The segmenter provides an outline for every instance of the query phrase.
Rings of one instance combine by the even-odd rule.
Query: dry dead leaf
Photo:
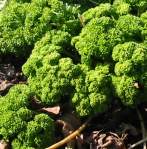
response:
[[[10,81],[4,80],[6,81],[2,81],[0,85],[0,92],[7,90],[12,86],[15,85],[9,82]]]
[[[4,140],[0,140],[0,149],[9,149],[9,144],[5,141]]]
[[[93,131],[88,140],[89,142],[90,144],[91,142],[91,149],[113,149],[111,148],[116,149],[126,149],[124,142],[124,140],[126,136],[119,137],[116,133],[109,132],[107,133],[102,133],[102,131]]]
[[[60,113],[60,108],[61,110],[60,106],[53,106],[55,107],[42,108],[41,107],[40,111],[45,112],[52,114],[57,115]]]

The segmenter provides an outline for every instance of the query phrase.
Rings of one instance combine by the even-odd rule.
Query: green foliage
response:
[[[145,24],[143,29],[142,32],[142,33],[145,37],[146,43],[147,41],[147,11],[143,13],[142,14],[140,18],[141,18],[141,19],[144,23]]]
[[[12,148],[17,149],[36,149],[45,148],[52,143],[54,136],[54,124],[52,119],[48,116],[44,114],[38,114],[38,112],[32,110],[31,103],[32,95],[42,104],[46,106],[51,106],[57,104],[61,104],[64,102],[71,102],[75,111],[79,116],[83,117],[92,115],[98,112],[102,112],[106,111],[111,103],[118,99],[123,105],[132,107],[146,101],[147,92],[147,14],[146,9],[147,5],[145,0],[114,0],[113,4],[108,0],[102,2],[97,0],[91,1],[85,5],[86,0],[81,2],[74,0],[67,1],[51,0],[37,0],[27,1],[13,0],[0,14],[0,54],[5,53],[12,53],[21,56],[25,54],[34,47],[30,56],[22,67],[22,71],[28,78],[27,85],[17,85],[11,88],[9,92],[6,96],[0,96],[0,135],[1,139],[12,140]],[[89,9],[81,14],[80,8],[83,10]],[[91,8],[96,3],[101,4]]]
[[[44,0],[38,1],[34,0],[30,3],[18,3],[14,1],[10,2],[8,6],[2,11],[0,19],[0,53],[5,53],[5,54],[9,53],[14,54],[18,56],[24,56],[30,52],[36,41],[38,41],[46,32],[51,30],[52,29],[59,29],[65,31],[66,31],[72,34],[76,34],[78,32],[80,24],[77,16],[80,11],[78,6],[72,6],[65,4],[64,5],[61,1],[55,0]]]
[[[82,14],[84,23],[89,21],[93,18],[97,18],[98,16],[98,18],[103,16],[107,16],[111,15],[111,10],[112,12],[111,8],[111,4],[109,3],[105,3],[107,4],[100,4],[99,6],[89,9]]]
[[[34,117],[34,120],[29,121],[27,124],[26,129],[20,132],[15,140],[13,140],[12,144],[12,148],[16,149],[19,148],[25,148],[29,149],[33,148],[38,149],[48,147],[49,144],[53,143],[53,140],[54,136],[52,131],[54,130],[54,125],[53,120],[46,115],[44,114],[39,114]]]
[[[62,99],[66,98],[71,96],[73,103],[74,107],[76,107],[77,113],[82,116],[86,116],[93,113],[105,111],[109,102],[108,95],[110,95],[108,88],[111,80],[109,75],[108,77],[109,69],[108,65],[104,66],[100,64],[94,70],[90,70],[86,65],[75,65],[70,58],[62,58],[63,55],[67,53],[67,45],[69,44],[71,38],[68,33],[60,31],[55,31],[47,33],[36,45],[35,48],[32,52],[31,56],[23,67],[23,71],[28,77],[28,82],[32,92],[38,96],[40,101],[46,105],[50,105],[54,104],[58,102],[62,102]],[[105,83],[106,89],[103,88],[103,80]]]
[[[69,94],[71,89],[70,86],[70,81],[74,76],[76,73],[76,68],[72,62],[73,61],[69,58],[63,58],[59,59],[59,55],[57,53],[53,53],[49,55],[47,55],[48,60],[48,64],[44,62],[43,66],[37,70],[36,75],[36,77],[31,78],[30,77],[28,81],[30,86],[32,90],[32,92],[34,92],[39,96],[42,103],[45,103],[50,105],[56,103],[60,101],[61,97],[65,97],[64,96]],[[49,63],[50,62],[57,62],[55,63]]]
[[[147,85],[147,81],[144,75],[147,71],[147,48],[143,45],[133,42],[127,42],[123,44],[118,44],[118,45],[114,47],[112,55],[114,61],[116,61],[115,67],[114,70],[116,76],[113,76],[113,80],[116,91],[117,96],[120,98],[125,105],[132,105],[136,104],[140,102],[140,97],[143,98],[142,96],[146,96],[145,90],[147,89],[146,87]],[[140,88],[140,85],[143,85],[143,89]]]
[[[117,14],[121,16],[122,15],[128,14],[131,10],[130,5],[128,3],[122,2],[124,3],[114,3],[114,7],[113,5],[114,8],[113,8]]]
[[[30,100],[31,94],[29,90],[28,86],[24,85],[17,85],[13,87],[12,87],[6,96],[0,98],[0,105],[2,105],[0,109],[0,113],[6,112],[10,110],[11,111],[16,111],[20,109],[22,107],[28,107],[30,103]]]
[[[138,17],[128,14],[125,15],[126,11],[125,11],[124,15],[118,17],[118,14],[115,6],[108,4],[102,4],[97,7],[90,9],[82,14],[83,18],[84,21],[88,23],[83,27],[81,32],[79,36],[75,37],[72,39],[72,43],[76,48],[78,52],[81,56],[81,62],[90,66],[100,61],[111,61],[111,56],[112,50],[114,46],[120,43],[123,43],[127,41],[142,41],[144,37],[142,33],[142,32],[144,25],[143,21]]]
[[[118,33],[116,29],[114,29],[114,21],[112,20],[108,17],[101,17],[99,18],[95,18],[90,21],[82,30],[82,31],[79,36],[75,37],[72,42],[75,46],[81,56],[81,62],[87,64],[87,65],[91,65],[93,63],[92,60],[94,58],[98,60],[108,60],[109,62],[109,58],[111,54],[112,48],[120,39]]]
[[[71,38],[69,34],[67,32],[59,31],[51,31],[46,34],[36,45],[31,56],[23,67],[23,72],[29,77],[28,79],[29,85],[33,93],[34,91],[37,96],[38,96],[43,103],[51,105],[52,104],[59,102],[62,97],[69,94],[71,88],[70,85],[70,81],[76,74],[78,70],[76,69],[79,69],[75,66],[70,58],[61,58],[61,55],[63,55],[67,53],[66,48],[69,43]]]
[[[19,133],[19,132],[25,128],[26,124],[26,123],[27,122],[23,121],[22,120],[17,114],[17,112],[9,111],[5,112],[4,111],[2,115],[0,115],[1,120],[0,118],[0,135],[1,135],[3,139],[9,139],[9,138],[14,136]]]
[[[30,57],[31,58],[28,58],[27,62],[23,65],[22,69],[24,74],[29,77],[30,76],[36,76],[36,72],[38,69],[39,68],[43,66],[43,59],[46,55],[46,57],[45,59],[47,60],[47,55],[52,54],[52,55],[49,61],[50,61],[51,64],[52,62],[53,57],[57,59],[57,61],[60,57],[60,54],[63,54],[65,52],[64,49],[65,48],[70,44],[71,35],[69,33],[65,32],[59,30],[59,31],[52,30],[52,31],[46,33],[44,37],[39,41],[35,44],[35,48],[34,48]],[[53,55],[52,52],[55,52]],[[48,63],[47,61],[45,62]]]
[[[115,2],[114,5],[106,4],[102,4],[94,8],[92,8],[83,13],[82,16],[84,26],[83,27],[80,34],[72,39],[72,44],[75,45],[76,49],[81,56],[81,62],[89,67],[90,67],[90,71],[97,66],[99,62],[104,63],[108,63],[112,66],[114,65],[114,69],[112,68],[111,72],[107,73],[111,76],[113,86],[114,98],[116,97],[120,98],[123,104],[132,106],[144,101],[146,94],[145,92],[146,88],[146,70],[146,61],[147,49],[145,48],[146,42],[144,37],[146,37],[146,13],[143,13],[140,18],[131,14],[131,8],[130,3],[122,2],[121,4]],[[86,96],[75,94],[75,97],[73,99],[73,103],[78,103],[75,107],[80,114],[83,115],[86,113],[91,113],[90,108],[86,109],[86,105],[91,103],[87,99],[88,97],[88,91],[83,84],[84,79],[80,79],[80,81],[83,80],[82,82],[78,82],[77,84],[82,84],[80,92],[85,90]],[[81,108],[78,102],[78,98],[81,102]],[[85,109],[84,113],[78,109]],[[107,88],[101,86],[102,90],[104,90]],[[102,99],[102,98],[97,96],[97,99]],[[122,9],[119,9],[121,5]],[[93,96],[91,100],[95,98]],[[105,101],[104,97],[102,101]],[[142,97],[142,100],[138,99]],[[97,87],[99,85],[94,85]],[[107,96],[110,98],[110,95]],[[88,84],[86,81],[86,85]],[[83,98],[84,100],[80,100]],[[140,44],[137,43],[140,42]]]
[[[139,15],[145,11],[146,11],[147,7],[147,1],[145,0],[114,0],[114,5],[121,5],[126,3],[130,5],[130,9],[132,14],[136,15],[140,16]]]
[[[35,148],[46,147],[50,145],[53,141],[54,135],[54,124],[52,119],[48,116],[44,114],[35,115],[37,114],[31,110],[30,101],[31,103],[31,93],[29,87],[26,85],[17,85],[13,87],[12,87],[7,95],[3,97],[1,97],[0,102],[0,108],[1,106],[0,113],[0,135],[1,139],[8,140],[13,140],[12,147],[12,148],[16,149],[17,148],[28,148],[32,147]]]
[[[29,106],[30,91],[29,93],[28,88],[26,85],[17,85],[13,87],[12,87],[7,95],[3,97],[1,97],[0,104],[1,109],[0,110],[0,118],[1,116],[0,123],[0,135],[1,135],[3,139],[8,139],[13,137],[17,134],[22,130],[24,129],[26,125],[26,121],[30,119],[33,115],[33,113],[26,108]]]
[[[146,87],[146,71],[145,67],[146,57],[146,50],[144,40],[144,33],[143,35],[145,15],[144,13],[141,18],[130,14],[130,8],[129,4],[123,2],[122,9],[119,9],[120,5],[115,3],[114,5],[106,3],[90,9],[83,13],[79,18],[84,20],[82,22],[83,27],[80,34],[73,38],[68,32],[53,30],[47,33],[40,41],[36,43],[35,47],[29,59],[23,67],[23,71],[26,76],[28,76],[28,83],[33,93],[36,94],[40,101],[46,105],[52,105],[58,102],[62,102],[62,98],[71,99],[74,107],[80,116],[86,116],[98,112],[102,112],[106,110],[112,98],[118,97],[126,105],[133,105],[139,103],[138,97],[144,97],[146,93],[139,88],[136,88],[133,84],[138,82],[142,84]],[[81,64],[74,64],[71,58],[74,60],[76,57],[72,56],[77,52],[81,57]],[[70,39],[72,44],[76,49],[73,48],[70,44]]]
[[[142,12],[141,18],[144,23],[147,24],[147,11],[143,13]]]
[[[72,71],[70,72],[71,67],[72,69],[72,64],[71,59],[67,58],[60,60],[61,56],[58,52],[62,52],[63,50],[61,45],[64,44],[68,44],[70,37],[70,35],[66,32],[58,31],[56,35],[55,33],[57,32],[53,31],[52,32],[48,32],[42,40],[37,43],[30,58],[27,62],[23,67],[23,71],[28,77],[29,75],[29,84],[33,92],[35,92],[41,99],[44,103],[55,103],[59,100],[63,90],[64,90],[69,83],[68,78],[63,78],[66,76],[70,78],[72,76],[68,76]],[[63,70],[63,74],[59,72]],[[50,88],[50,92],[48,92],[49,87]]]
[[[110,95],[111,95],[110,86],[111,79],[109,75],[109,66],[107,65],[100,65],[96,66],[95,70],[88,70],[90,69],[86,67],[88,66],[80,66],[81,68],[80,76],[75,79],[72,80],[72,85],[74,86],[75,90],[73,94],[72,100],[73,104],[76,109],[77,113],[81,116],[85,116],[93,114],[99,112],[105,112],[111,100]]]
[[[27,4],[22,5],[17,3],[12,3],[12,5],[10,5],[3,10],[1,14],[0,21],[0,54],[5,53],[16,53],[17,50],[18,54],[22,53],[23,49],[24,48],[26,44],[24,38],[23,32],[24,26],[24,21],[26,14]]]
[[[142,30],[144,25],[140,18],[129,14],[130,15],[121,16],[118,20],[116,24],[116,28],[122,32],[123,38],[125,38],[126,41],[141,41],[143,37],[143,35],[141,33]]]

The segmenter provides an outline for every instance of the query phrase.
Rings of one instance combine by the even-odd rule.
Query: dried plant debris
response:
[[[12,79],[15,75],[15,71],[16,71],[14,66],[10,64],[0,64],[0,78],[1,80],[5,80],[8,79],[6,80]]]
[[[45,113],[48,113],[54,115],[59,115],[60,113],[60,109],[61,109],[59,105],[52,107],[44,107],[38,110]]]
[[[0,94],[2,95],[6,93],[9,89],[11,87],[15,84],[21,83],[25,83],[26,81],[26,79],[22,73],[17,71],[13,65],[11,64],[0,64]]]
[[[0,149],[9,149],[9,145],[8,142],[4,141],[5,140],[0,140]]]
[[[75,131],[81,124],[80,120],[72,113],[65,113],[67,114],[63,114],[63,116],[55,122],[57,122],[57,126],[58,125],[62,127],[62,130],[61,130],[64,137],[66,137]],[[78,149],[76,148],[81,149],[82,147],[81,148],[82,144],[83,140],[82,142],[82,136],[77,136],[76,139],[72,140],[68,143],[67,144],[67,148]]]
[[[106,133],[105,133],[101,131],[93,131],[88,139],[88,141],[90,145],[90,149],[126,149],[124,142],[124,140],[126,137],[126,135],[123,135],[120,137],[115,133],[110,132]]]
[[[12,85],[13,87],[13,83],[10,82],[6,80],[2,81],[0,81],[0,93],[1,93],[6,90],[8,90]]]

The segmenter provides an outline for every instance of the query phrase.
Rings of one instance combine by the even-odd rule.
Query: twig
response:
[[[146,128],[145,127],[143,118],[138,108],[136,106],[136,109],[139,119],[141,127],[142,135],[143,141],[146,137]],[[143,143],[143,149],[147,149],[147,145],[145,140]]]
[[[132,149],[141,144],[145,142],[147,142],[147,137],[135,143],[128,148],[128,149]]]
[[[72,140],[77,136],[80,135],[81,132],[86,128],[88,124],[91,120],[93,117],[89,119],[85,122],[85,123],[80,126],[82,127],[80,127],[68,136],[62,140],[58,142],[47,148],[45,149],[56,149],[64,145],[65,144],[66,144]]]

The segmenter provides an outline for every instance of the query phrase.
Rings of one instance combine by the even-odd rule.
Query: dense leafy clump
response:
[[[94,62],[91,61],[94,59],[105,60],[109,60],[109,58],[111,54],[111,50],[112,50],[111,46],[115,45],[119,40],[119,37],[117,37],[117,32],[113,28],[113,21],[108,17],[102,17],[100,18],[92,19],[82,30],[80,36],[76,37],[73,39],[73,43],[81,56],[81,62],[85,64],[90,65]],[[115,35],[116,33],[116,36],[112,36]]]
[[[61,98],[61,97],[69,94],[71,89],[70,84],[70,80],[76,75],[77,71],[78,71],[76,66],[75,66],[70,58],[62,58],[61,54],[62,55],[66,55],[66,53],[69,50],[65,50],[70,41],[70,36],[67,32],[57,31],[51,31],[46,34],[42,39],[42,40],[37,43],[34,50],[33,49],[32,54],[31,56],[23,67],[23,72],[29,77],[28,79],[29,85],[33,93],[34,92],[39,97],[42,102],[50,105],[51,104],[57,103]]]
[[[101,4],[101,5],[95,8],[89,10],[83,14],[83,17],[87,23],[83,28],[79,36],[72,38],[72,42],[81,56],[81,62],[90,65],[99,61],[110,61],[113,48],[119,43],[123,43],[126,41],[141,41],[143,40],[143,36],[141,32],[143,28],[143,24],[142,20],[138,17],[128,14],[117,17],[117,13],[114,12],[114,7],[109,4]],[[99,10],[99,7],[101,11],[97,11]]]
[[[69,45],[70,37],[68,33],[60,31],[47,33],[36,45],[35,48],[32,52],[31,56],[23,67],[23,71],[28,77],[28,82],[32,92],[38,96],[39,100],[43,103],[47,105],[51,105],[66,99],[68,102],[67,98],[72,98],[73,104],[76,108],[78,113],[82,116],[89,115],[93,113],[105,111],[110,100],[107,98],[110,96],[109,85],[111,79],[109,75],[109,66],[105,65],[100,66],[98,65],[95,70],[91,70],[85,65],[77,65],[73,63],[71,58],[62,58],[63,54],[66,56],[67,51],[71,53],[72,52],[68,50],[66,45]],[[105,81],[105,85],[106,89],[103,89],[103,81]]]
[[[142,12],[141,19],[144,23],[145,24],[143,30],[142,29],[142,34],[143,34],[145,39],[145,43],[147,43],[147,11],[143,13]]]
[[[30,100],[31,94],[29,88],[25,85],[17,85],[13,87],[12,87],[8,93],[8,94],[2,97],[1,96],[0,103],[2,105],[0,109],[0,113],[7,112],[7,110],[13,111],[17,111],[18,110],[22,107],[28,107],[30,104]]]
[[[97,7],[89,9],[88,11],[84,12],[82,16],[84,21],[84,25],[79,36],[73,38],[72,43],[76,48],[78,52],[81,56],[81,62],[93,68],[94,67],[96,68],[97,64],[101,62],[102,63],[106,62],[115,68],[113,68],[110,74],[112,79],[114,91],[114,98],[116,97],[120,98],[123,104],[128,105],[135,105],[141,102],[143,102],[146,95],[145,93],[146,87],[146,52],[147,50],[145,46],[146,44],[145,36],[146,24],[146,13],[142,13],[141,17],[133,15],[131,9],[137,8],[137,2],[133,4],[129,1],[125,1],[127,2],[122,2],[119,6],[119,3],[115,2],[114,5],[106,4],[102,4]],[[118,9],[121,5],[123,9]],[[142,97],[142,100],[138,99]]]
[[[77,6],[72,6],[65,4],[63,4],[63,2],[56,0],[45,0],[37,1],[39,0],[34,0],[30,2],[32,3],[18,3],[14,1],[10,2],[8,6],[2,11],[0,19],[0,54],[5,53],[5,54],[9,53],[21,56],[25,56],[28,53],[30,53],[30,51],[34,45],[34,43],[38,40],[48,31],[52,29],[58,29],[66,31],[72,33],[70,34],[75,34],[78,32],[80,24],[78,20],[79,7]]]
[[[46,115],[44,114],[39,114],[35,116],[33,120],[29,121],[27,124],[26,129],[22,130],[18,135],[17,138],[12,141],[12,148],[16,149],[23,148],[30,148],[30,147],[34,149],[38,149],[47,147],[53,143],[53,137],[54,125],[53,120]]]
[[[107,65],[100,65],[96,66],[95,70],[90,70],[87,66],[81,65],[81,70],[80,74],[77,78],[72,80],[72,84],[74,87],[75,88],[72,99],[73,104],[75,107],[77,112],[82,116],[90,115],[94,113],[101,112],[105,111],[108,107],[109,104],[111,100],[111,94],[112,94],[110,90],[111,84],[110,86],[111,79],[109,75],[109,66]]]
[[[130,105],[135,104],[140,102],[140,98],[142,98],[143,101],[143,95],[145,98],[146,92],[147,82],[146,78],[147,70],[147,49],[144,45],[133,42],[127,42],[123,44],[118,44],[118,45],[114,47],[112,56],[114,61],[116,62],[114,69],[115,75],[117,75],[113,77],[114,85],[116,90],[117,96],[121,98],[122,102],[127,105]],[[140,85],[140,90],[139,88]]]
[[[31,109],[30,105],[31,101],[31,93],[27,85],[17,85],[13,87],[12,87],[9,92],[6,96],[0,98],[0,108],[1,106],[0,113],[0,138],[6,140],[11,140],[12,142],[12,148],[16,149],[17,148],[30,148],[28,147],[35,148],[46,147],[50,145],[53,141],[54,125],[53,120],[48,116],[44,114],[38,114],[32,110]]]
[[[76,74],[77,70],[72,61],[70,58],[63,58],[59,59],[60,57],[58,53],[53,53],[48,56],[46,56],[48,63],[43,62],[45,63],[44,64],[41,68],[39,68],[36,73],[37,76],[29,79],[28,81],[30,86],[31,86],[32,91],[36,93],[40,98],[40,100],[44,103],[51,105],[51,104],[59,102],[60,99],[66,95],[68,95],[69,94],[71,89],[70,85],[70,81]],[[54,63],[49,63],[49,62],[53,62]]]
[[[24,49],[26,45],[25,42],[23,32],[24,21],[26,14],[27,3],[23,5],[15,3],[8,7],[1,13],[0,20],[0,54],[5,53],[11,53],[9,52],[15,53],[17,49],[18,54],[20,50],[21,53],[21,49],[23,52],[23,47]],[[18,51],[17,47],[21,47],[20,48]]]
[[[28,59],[26,63],[24,64],[22,68],[25,75],[29,77],[30,76],[36,76],[36,72],[39,68],[43,66],[44,64],[43,60],[46,55],[46,63],[52,63],[52,65],[56,65],[57,61],[53,59],[55,58],[54,57],[58,59],[57,60],[61,57],[60,54],[67,55],[65,54],[69,52],[66,50],[65,52],[65,48],[69,46],[70,46],[71,35],[68,32],[52,30],[49,32],[47,32],[43,38],[35,44],[35,48],[33,50],[31,55]],[[50,60],[48,60],[48,59],[51,53],[52,55]],[[52,53],[55,52],[54,54]],[[48,58],[47,56],[48,54]],[[58,54],[55,54],[56,53]]]
[[[52,119],[48,116],[32,110],[31,103],[32,95],[40,103],[46,106],[51,106],[57,104],[63,104],[63,102],[70,102],[77,114],[82,117],[90,116],[98,112],[105,112],[115,100],[119,100],[123,105],[132,107],[146,101],[147,91],[147,10],[147,4],[145,0],[123,0],[105,1],[102,3],[98,0],[86,3],[88,1],[81,2],[74,0],[69,1],[65,0],[61,1],[57,0],[12,0],[8,6],[0,13],[0,54],[7,53],[12,53],[21,56],[25,55],[28,51],[33,50],[22,69],[23,73],[28,77],[27,85],[17,85],[12,88],[6,96],[0,97],[0,103],[1,107],[0,112],[0,138],[12,141],[12,148],[17,149],[46,148],[53,140],[54,123]],[[84,12],[81,14],[80,8]]]
[[[147,1],[145,0],[114,0],[114,5],[116,5],[121,6],[122,4],[122,6],[127,3],[128,4],[129,4],[130,9],[130,13],[131,13],[135,15],[139,15],[143,12],[146,11],[147,7]]]
[[[81,33],[77,36],[72,38],[72,35],[66,32],[53,30],[45,35],[36,45],[29,59],[23,67],[23,71],[28,77],[28,82],[32,90],[39,98],[39,100],[45,104],[50,105],[54,104],[58,102],[62,102],[62,99],[67,98],[71,99],[72,103],[78,114],[82,116],[91,115],[92,113],[101,112],[106,110],[112,98],[120,98],[123,103],[127,105],[133,105],[139,103],[138,99],[141,95],[142,99],[145,95],[145,91],[135,87],[133,83],[142,83],[145,89],[146,83],[146,73],[145,64],[146,60],[145,55],[146,55],[145,40],[145,22],[146,18],[144,13],[141,17],[131,14],[130,8],[132,9],[129,2],[123,2],[122,10],[118,8],[121,6],[117,4],[112,5],[108,3],[100,5],[94,8],[89,9],[80,16],[83,20],[82,24],[83,26]],[[73,62],[76,57],[74,57],[77,52],[81,57],[77,57],[82,64],[74,63]],[[116,58],[122,56],[123,59]],[[71,40],[72,46],[69,44]],[[122,50],[118,48],[122,46]],[[126,55],[128,58],[124,59]],[[139,76],[143,76],[140,79]]]

